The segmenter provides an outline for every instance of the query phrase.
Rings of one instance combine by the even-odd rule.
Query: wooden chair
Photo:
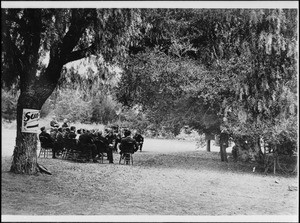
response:
[[[40,151],[38,157],[40,158],[42,156],[45,158],[49,158],[49,154],[51,159],[52,157],[53,144],[51,144],[47,138],[43,136],[39,136],[40,144],[41,144]]]
[[[120,165],[123,161],[123,164],[128,165],[130,165],[130,162],[133,166],[133,154],[135,151],[135,144],[132,142],[125,142],[127,143],[122,143],[121,146],[121,153],[119,163]]]

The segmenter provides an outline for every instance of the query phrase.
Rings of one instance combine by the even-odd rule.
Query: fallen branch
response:
[[[42,165],[37,163],[37,165],[39,169],[40,172],[43,173],[50,175],[52,175],[52,174],[50,171],[49,172],[47,168]]]

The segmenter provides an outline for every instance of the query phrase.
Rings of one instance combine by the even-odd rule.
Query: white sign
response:
[[[30,109],[23,109],[22,122],[22,132],[31,133],[37,133],[39,128],[39,122],[40,114],[40,110]]]

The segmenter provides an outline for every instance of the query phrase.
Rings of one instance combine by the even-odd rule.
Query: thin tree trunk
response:
[[[211,140],[207,140],[206,143],[206,151],[209,152],[211,151]]]
[[[228,162],[226,149],[227,147],[226,146],[221,144],[220,146],[221,160],[221,161]]]
[[[228,134],[224,133],[221,133],[220,136],[220,147],[221,161],[229,162],[228,161],[227,156],[226,149],[228,146]]]

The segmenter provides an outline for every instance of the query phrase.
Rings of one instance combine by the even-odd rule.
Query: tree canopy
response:
[[[2,30],[1,34],[2,56],[2,87],[10,87],[13,83],[17,82],[20,92],[17,104],[17,135],[11,170],[17,173],[34,173],[37,171],[36,158],[36,134],[24,133],[21,131],[22,121],[22,113],[24,108],[28,108],[40,110],[45,102],[56,88],[61,77],[61,72],[63,68],[67,63],[85,58],[91,55],[95,55],[100,63],[118,64],[122,64],[122,60],[126,55],[127,50],[131,40],[138,36],[139,14],[139,9],[2,9]],[[43,63],[43,62],[48,57],[49,63]]]
[[[297,134],[296,120],[297,116],[297,53],[296,49],[297,31],[297,11],[292,9],[186,9],[158,9],[147,17],[154,25],[145,33],[141,47],[136,49],[132,54],[118,92],[119,100],[128,105],[137,103],[141,105],[161,122],[188,124],[201,131],[224,131],[236,136],[247,135],[256,140],[261,137],[268,141],[279,141],[288,139],[296,142]]]
[[[12,169],[16,172],[22,172],[35,161],[25,159],[36,149],[34,135],[20,132],[22,108],[40,109],[55,89],[69,88],[88,92],[83,97],[89,97],[91,103],[108,100],[114,100],[114,96],[126,106],[132,107],[136,106],[152,124],[169,128],[175,135],[182,126],[188,125],[200,132],[218,134],[222,131],[236,137],[246,135],[256,141],[260,138],[270,142],[281,143],[285,141],[297,142],[297,128],[296,124],[298,110],[297,103],[297,9],[291,9],[94,9],[2,9],[2,30],[1,34],[2,56],[2,87],[19,88],[20,92],[17,104],[17,138]],[[86,78],[82,78],[67,67],[68,63],[88,57],[97,70],[89,69],[86,73]],[[104,84],[103,79],[114,78],[108,70],[113,67],[118,67],[124,71],[118,86],[115,82],[112,86]],[[106,90],[112,97],[104,97],[96,91],[100,88]],[[118,105],[109,110],[119,109]],[[8,103],[6,109],[11,110]],[[104,111],[101,116],[108,112]]]

